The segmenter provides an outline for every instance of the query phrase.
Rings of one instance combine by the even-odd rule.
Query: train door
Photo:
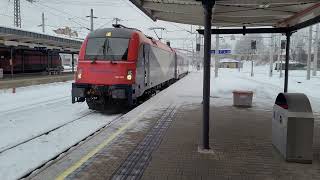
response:
[[[150,58],[150,47],[148,45],[144,45],[143,52],[144,69],[144,83],[146,88],[150,83],[150,63],[149,58],[150,60],[149,56]]]

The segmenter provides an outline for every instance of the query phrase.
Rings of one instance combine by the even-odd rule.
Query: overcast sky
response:
[[[89,31],[85,28],[90,28],[90,19],[85,17],[90,14],[90,9],[94,8],[94,15],[99,18],[94,19],[94,28],[112,27],[112,19],[116,17],[122,19],[120,23],[126,26],[140,29],[146,34],[156,38],[155,33],[147,28],[154,27],[164,27],[168,31],[163,31],[163,38],[170,39],[172,46],[182,48],[192,48],[192,40],[195,41],[195,36],[188,33],[184,30],[190,30],[191,26],[187,25],[161,21],[154,22],[127,0],[46,0],[38,0],[34,3],[30,3],[25,0],[21,0],[22,29],[41,32],[41,27],[37,27],[41,22],[41,15],[44,11],[46,20],[46,33],[53,34],[52,30],[61,27],[69,26],[70,27],[78,32],[80,37],[85,37]],[[0,26],[13,27],[13,0],[0,0]],[[160,37],[160,32],[158,29],[157,33]],[[193,30],[195,30],[197,26],[193,26]]]

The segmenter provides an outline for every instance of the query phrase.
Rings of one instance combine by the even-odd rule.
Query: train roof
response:
[[[106,37],[107,35],[107,33],[111,33],[111,37],[122,38],[131,38],[132,33],[136,33],[139,34],[141,41],[165,50],[169,51],[173,51],[173,49],[168,46],[160,41],[148,36],[147,36],[139,30],[138,29],[123,27],[117,27],[115,28],[108,28],[98,29],[94,31],[89,33],[88,38],[99,38]]]
[[[125,38],[130,38],[133,32],[137,32],[138,31],[134,29],[124,28],[105,28],[101,29],[98,29],[94,31],[89,33],[88,38],[91,38],[106,37],[107,33],[111,33],[112,35],[112,37]]]

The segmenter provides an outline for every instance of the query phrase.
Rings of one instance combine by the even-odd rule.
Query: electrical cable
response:
[[[63,18],[76,24],[81,26],[82,27],[89,29],[90,28],[85,27],[88,25],[78,21],[76,21],[71,18],[69,18],[60,14],[57,14],[52,12],[48,10],[45,12],[49,12],[47,13],[51,14],[55,16],[58,16],[63,17]],[[40,7],[36,4],[32,4],[32,5],[42,9],[42,10],[44,9]]]
[[[89,20],[82,17],[76,16],[73,15],[65,11],[61,10],[60,10],[56,8],[51,7],[38,2],[36,3],[38,4],[45,7],[49,8],[62,13],[67,14],[71,16],[71,18],[75,18],[80,19],[84,21],[89,22]]]
[[[98,26],[97,30],[98,29],[99,29],[104,26],[112,22],[113,22],[113,18],[112,20],[107,22],[108,23],[104,23],[103,25]]]

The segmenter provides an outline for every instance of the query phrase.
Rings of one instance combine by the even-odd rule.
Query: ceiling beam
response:
[[[239,15],[243,16],[244,17],[252,17],[273,16],[280,16],[283,18],[285,18],[294,14],[295,14],[295,12],[291,12],[290,9],[283,10],[281,11],[277,10],[273,10],[272,8],[261,9],[244,7],[239,7],[219,6],[217,5],[215,9],[214,16],[222,16],[220,15],[227,17],[239,17]],[[168,12],[168,13],[172,12],[184,14],[202,14],[203,12],[203,7],[200,5],[178,4],[168,3],[164,3],[145,1],[143,7],[144,9],[164,12]]]
[[[276,26],[281,27],[285,27],[292,26],[296,24],[300,23],[309,19],[311,19],[319,15],[320,15],[320,3],[316,3],[299,12],[294,15],[287,18],[283,20],[278,22],[276,25]]]
[[[291,27],[290,28],[291,31],[296,31],[303,28],[319,23],[320,23],[320,15],[317,16],[313,18],[303,22],[295,25]]]
[[[221,0],[216,2],[216,5],[224,5],[241,6],[257,6],[265,4],[274,5],[284,5],[297,4],[314,3],[318,1],[316,0],[278,0],[260,1],[262,0],[253,1],[247,0],[249,1],[230,0]]]
[[[240,28],[236,29],[211,29],[211,34],[253,34],[270,33],[285,33],[289,31],[289,29],[287,28],[247,28],[249,29],[245,28],[239,29]],[[203,34],[204,32],[204,30],[203,29],[199,29],[197,30],[199,34]]]
[[[147,2],[146,1],[134,0],[130,0],[131,4],[132,3],[138,8],[145,14],[154,21],[158,20],[155,18],[150,10],[148,11],[147,9],[143,8],[143,4]]]

